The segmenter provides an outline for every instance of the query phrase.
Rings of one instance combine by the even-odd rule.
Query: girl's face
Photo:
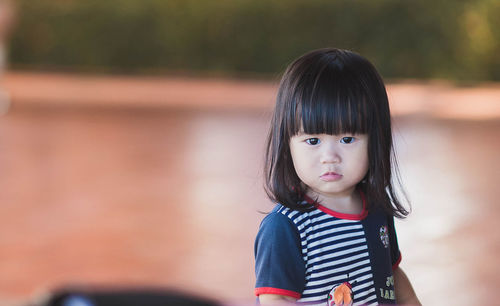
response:
[[[332,135],[325,134],[311,135],[300,132],[291,138],[289,143],[293,162],[296,173],[302,182],[309,187],[308,191],[308,195],[326,199],[351,196],[356,186],[364,177],[368,170],[368,134],[360,134],[354,135],[350,134]]]

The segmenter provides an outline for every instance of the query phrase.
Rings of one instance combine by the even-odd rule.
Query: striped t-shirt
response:
[[[394,283],[392,273],[401,259],[392,217],[377,209],[367,210],[364,202],[362,211],[360,215],[343,214],[335,212],[319,204],[303,212],[292,210],[278,204],[271,213],[265,217],[261,224],[255,243],[256,271],[256,285],[255,294],[277,294],[297,298],[299,303],[327,305],[329,295],[335,287],[347,282],[351,288],[353,305],[395,304]]]

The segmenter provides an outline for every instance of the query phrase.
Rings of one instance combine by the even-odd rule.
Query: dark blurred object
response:
[[[82,289],[62,288],[57,290],[41,301],[28,305],[31,306],[163,306],[167,305],[184,306],[215,306],[220,304],[210,299],[195,296],[171,290],[149,289],[96,289],[94,290]]]

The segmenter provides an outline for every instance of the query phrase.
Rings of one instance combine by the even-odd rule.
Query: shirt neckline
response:
[[[368,211],[366,207],[366,201],[364,193],[361,191],[359,191],[361,196],[362,202],[362,211],[358,214],[353,214],[341,213],[328,208],[318,203],[308,196],[304,194],[304,200],[318,209],[323,212],[334,217],[341,219],[352,220],[359,221],[364,219],[368,215]]]

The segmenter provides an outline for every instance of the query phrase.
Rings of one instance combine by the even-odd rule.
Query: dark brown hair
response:
[[[312,51],[302,56],[289,65],[281,79],[267,142],[265,166],[265,189],[271,200],[293,209],[305,209],[304,205],[298,205],[306,191],[295,171],[290,151],[289,142],[290,138],[298,133],[301,128],[308,134],[327,134],[334,135],[343,133],[368,134],[369,169],[363,181],[357,185],[365,194],[370,207],[380,207],[391,215],[402,218],[410,213],[403,206],[397,195],[392,181],[394,172],[396,180],[399,184],[396,160],[393,153],[392,143],[391,120],[387,95],[383,80],[371,63],[360,55],[350,51],[332,48],[326,48]]]

